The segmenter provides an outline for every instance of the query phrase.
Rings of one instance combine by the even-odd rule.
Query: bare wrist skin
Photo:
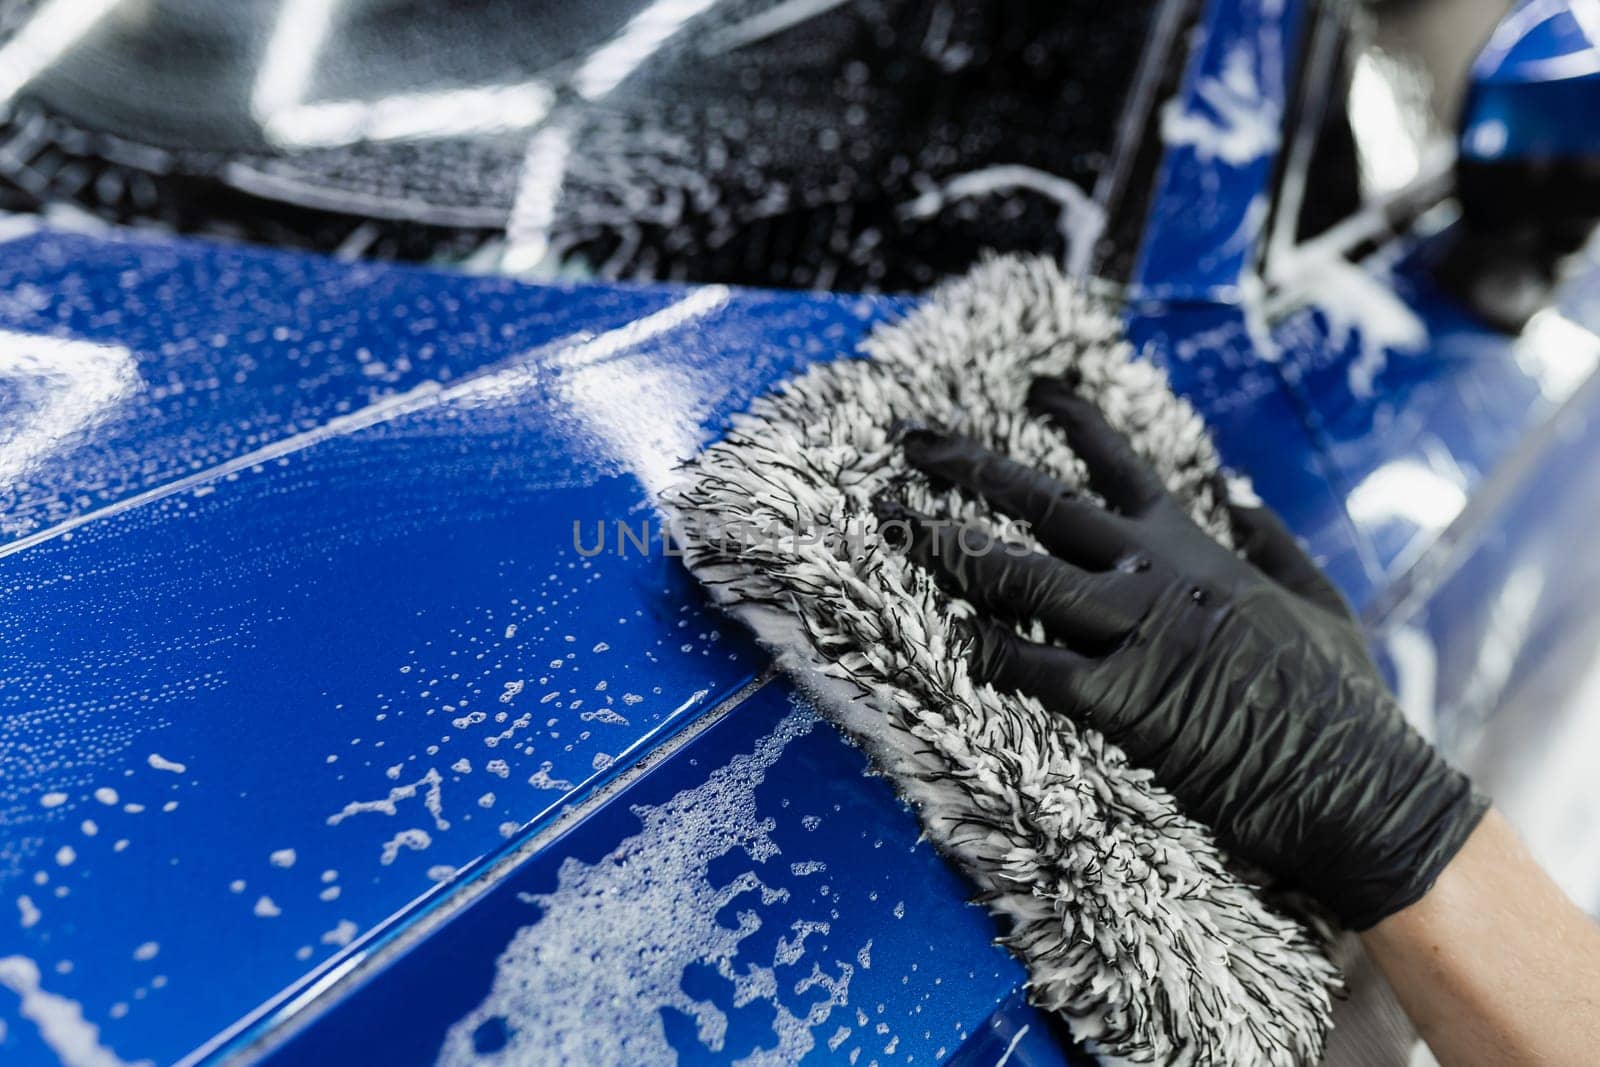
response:
[[[1384,972],[1404,1008],[1443,1067],[1517,1064],[1590,1065],[1600,1049],[1600,927],[1571,902],[1540,867],[1501,815],[1490,810],[1426,895],[1361,934],[1368,951]]]

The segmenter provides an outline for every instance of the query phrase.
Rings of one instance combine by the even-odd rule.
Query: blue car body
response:
[[[548,286],[123,233],[74,233],[17,223],[0,246],[0,738],[0,897],[0,1052],[6,1063],[57,1063],[66,1048],[98,1048],[129,1062],[460,1062],[536,1030],[551,1059],[731,1061],[764,1056],[854,1063],[1090,1063],[1061,1024],[1026,1005],[1025,971],[993,942],[998,931],[865,758],[778,675],[744,632],[717,615],[653,534],[653,495],[682,458],[763,390],[814,361],[850,357],[866,332],[915,306],[914,299],[694,287]],[[1287,518],[1367,621],[1408,711],[1463,759],[1484,731],[1495,694],[1561,660],[1597,568],[1581,539],[1596,502],[1600,265],[1582,263],[1519,335],[1487,326],[1432,280],[1459,224],[1437,205],[1348,256],[1272,244],[1275,213],[1295,172],[1288,117],[1307,93],[1326,21],[1307,3],[1215,1],[1168,34],[1183,73],[1175,96],[1150,114],[1149,192],[1123,292],[1129,333],[1207,417],[1226,462]]]

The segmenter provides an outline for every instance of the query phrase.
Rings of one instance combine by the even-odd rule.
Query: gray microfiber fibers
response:
[[[689,565],[724,606],[746,621],[827,712],[864,746],[918,813],[928,837],[978,885],[980,901],[1002,921],[1004,943],[1027,964],[1033,1002],[1061,1014],[1093,1051],[1112,1060],[1182,1064],[1308,1063],[1321,1056],[1338,976],[1309,927],[1272,906],[1225,863],[1207,829],[1182,815],[1171,798],[1098,734],[1046,713],[1036,701],[972,683],[959,618],[972,613],[877,536],[871,501],[884,491],[933,516],[959,518],[1026,541],[1026,532],[954,492],[940,491],[906,467],[890,436],[896,420],[913,420],[961,432],[1082,488],[1085,470],[1057,431],[1024,411],[1030,379],[1075,370],[1081,386],[1217,538],[1228,538],[1217,456],[1198,415],[1171,392],[1160,370],[1134,358],[1114,314],[1043,259],[994,258],[939,289],[901,321],[878,328],[861,346],[864,356],[813,367],[759,400],[691,463],[664,501]]]

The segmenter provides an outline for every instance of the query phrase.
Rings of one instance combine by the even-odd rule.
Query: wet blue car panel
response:
[[[1255,269],[1259,241],[1267,221],[1286,114],[1309,5],[1301,0],[1212,0],[1207,6],[1179,95],[1165,105],[1159,126],[1165,152],[1130,293],[1137,300],[1238,302]]]
[[[0,885],[22,920],[0,928],[0,956],[39,969],[29,988],[80,1004],[108,1046],[129,1056],[172,1060],[194,1050],[372,930],[621,770],[679,727],[745,684],[764,663],[742,633],[711,614],[676,559],[617,540],[618,521],[642,538],[651,493],[730,411],[810,360],[840,356],[897,302],[703,290],[678,293],[621,329],[584,329],[584,301],[567,301],[563,343],[544,345],[286,442],[165,487],[0,553],[1,810],[9,831],[0,847]],[[16,998],[4,999],[4,1049],[27,1063],[51,1061]],[[175,242],[169,256],[280,261],[285,257]],[[329,319],[330,340],[348,326]]]
[[[1346,305],[1319,301],[1314,286],[1308,303],[1273,327],[1272,340],[1286,385],[1297,396],[1347,510],[1385,584],[1407,571],[1457,518],[1479,489],[1600,365],[1600,347],[1591,331],[1600,325],[1591,300],[1600,276],[1592,260],[1576,265],[1557,304],[1537,314],[1520,336],[1507,334],[1480,321],[1431,281],[1434,260],[1448,253],[1449,230],[1394,254],[1392,265],[1376,261],[1357,268],[1374,278],[1367,312],[1352,318]]]
[[[1497,796],[1527,791],[1528,783],[1512,776],[1511,754],[1522,757],[1559,737],[1558,724],[1544,719],[1550,705],[1574,699],[1573,692],[1547,692],[1544,709],[1509,700],[1528,677],[1555,668],[1558,678],[1572,678],[1559,662],[1577,655],[1580,663],[1592,661],[1596,625],[1594,603],[1600,584],[1600,562],[1590,548],[1594,515],[1600,506],[1600,480],[1593,475],[1600,460],[1600,380],[1581,387],[1559,414],[1528,434],[1512,461],[1522,472],[1497,471],[1474,499],[1474,509],[1408,582],[1399,585],[1374,631],[1379,647],[1387,651],[1402,693],[1410,683],[1425,687],[1415,701],[1418,716],[1451,758],[1474,759],[1486,731],[1500,731],[1501,753],[1506,756],[1479,785]]]
[[[918,825],[884,780],[867,777],[868,761],[781,681],[774,681],[683,745],[542,849],[266,1057],[267,1063],[343,1062],[458,1063],[486,1053],[514,1062],[736,1062],[763,1052],[790,1061],[940,1063],[980,1035],[1013,1037],[1019,1028],[988,1022],[1003,1007],[1002,1021],[1030,1010],[1010,999],[1025,977],[1018,963],[993,943],[994,925],[983,909],[963,903],[968,887],[919,837]]]
[[[317,257],[215,246],[198,255],[192,245],[143,237],[38,231],[0,244],[0,434],[0,545],[281,441],[396,394],[442,382],[573,336],[614,329],[667,306],[676,296],[661,288],[535,287],[379,265],[343,264]]]

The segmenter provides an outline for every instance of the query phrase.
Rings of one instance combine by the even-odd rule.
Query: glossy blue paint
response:
[[[1473,772],[1476,780],[1540,847],[1541,859],[1562,877],[1564,888],[1591,912],[1600,907],[1600,886],[1588,848],[1595,796],[1591,759],[1595,734],[1592,676],[1595,649],[1600,646],[1600,617],[1593,608],[1600,593],[1600,557],[1592,550],[1594,517],[1600,505],[1600,379],[1592,379],[1570,398],[1559,415],[1529,435],[1511,461],[1475,492],[1471,509],[1403,583],[1374,622],[1373,634],[1413,712],[1452,759]],[[1553,840],[1562,851],[1546,851]]]
[[[1135,300],[1239,302],[1245,294],[1273,192],[1272,183],[1308,6],[1303,0],[1210,0],[1179,95],[1162,110],[1161,133],[1166,149],[1149,215],[1146,236],[1128,293]]]
[[[1580,263],[1570,275],[1556,305],[1536,316],[1521,338],[1505,335],[1474,318],[1431,281],[1434,262],[1450,248],[1448,230],[1398,246],[1362,266],[1374,278],[1372,304],[1363,318],[1351,318],[1345,305],[1322,302],[1312,287],[1307,304],[1273,327],[1271,337],[1285,382],[1299,400],[1340,495],[1385,584],[1414,565],[1463,510],[1481,486],[1596,368],[1597,343],[1591,331],[1600,327],[1592,295],[1600,289],[1600,263]]]
[[[701,290],[677,294],[621,331],[587,328],[585,302],[562,294],[514,299],[567,310],[548,332],[569,341],[539,345],[441,385],[380,402],[237,462],[90,512],[0,549],[0,712],[5,719],[0,798],[8,831],[0,845],[0,891],[31,920],[0,929],[0,954],[36,961],[45,991],[80,1002],[112,1049],[169,1061],[197,1048],[372,930],[594,788],[751,678],[763,662],[742,634],[711,614],[675,560],[615,543],[594,556],[593,524],[649,519],[648,492],[729,413],[809,360],[840,355],[895,302]],[[189,285],[243,260],[261,288],[288,257],[174,242],[154,260],[200,262],[151,273],[137,296],[201,339],[251,328],[247,309],[219,310]],[[389,353],[388,316],[364,314],[362,292],[382,306],[399,282],[383,277],[344,294],[345,313],[309,317],[319,330],[303,343],[351,344],[352,321],[373,353]],[[35,1030],[6,998],[4,1049],[24,1062],[49,1062]],[[65,440],[61,469],[95,477],[98,427]],[[219,388],[185,411],[194,426],[213,425],[245,401]],[[160,456],[191,422],[158,419],[150,447]],[[0,247],[33,267],[41,237]],[[82,288],[64,255],[53,284],[69,294]],[[226,343],[209,359],[208,380],[228,381]],[[471,314],[493,334],[498,303],[486,297]],[[635,298],[588,290],[608,312]],[[440,279],[471,302],[472,279]],[[138,372],[159,382],[160,353]],[[17,396],[34,387],[23,362]],[[136,432],[113,418],[106,433]]]
[[[966,886],[927,846],[886,782],[867,776],[867,762],[782,682],[772,682],[493,884],[490,890],[266,1057],[268,1063],[344,1062],[433,1063],[442,1051],[507,1049],[514,1061],[584,1062],[583,1033],[612,1050],[623,1034],[633,1041],[623,1058],[658,1063],[668,1048],[683,1062],[733,1062],[762,1050],[811,1061],[941,1062],[978,1035],[995,1033],[1025,1006],[1009,999],[1025,977],[1014,960],[992,944],[993,923],[981,909],[962,903]],[[650,833],[663,813],[698,812],[708,823],[679,838]],[[708,921],[737,933],[706,959],[707,946],[680,938]],[[612,866],[629,888],[671,874],[671,890],[604,893]],[[737,832],[740,812],[767,822],[756,834]],[[753,977],[755,995],[741,1002],[733,976]],[[512,1009],[492,999],[495,984],[517,992]]]
[[[1522,0],[1502,20],[1471,68],[1469,89],[1462,108],[1460,150],[1465,159],[1482,162],[1522,160],[1594,159],[1600,152],[1600,135],[1591,119],[1600,107],[1600,39],[1582,0]]]
[[[196,254],[193,246],[134,236],[90,236],[45,230],[0,244],[0,337],[6,353],[6,386],[0,393],[0,423],[20,436],[50,406],[67,402],[71,436],[20,464],[15,443],[8,444],[0,484],[0,545],[318,427],[395,394],[454,380],[481,367],[581,335],[613,329],[669,305],[678,295],[662,288],[542,287],[222,246]],[[55,338],[75,347],[64,353],[44,348],[39,338]]]

